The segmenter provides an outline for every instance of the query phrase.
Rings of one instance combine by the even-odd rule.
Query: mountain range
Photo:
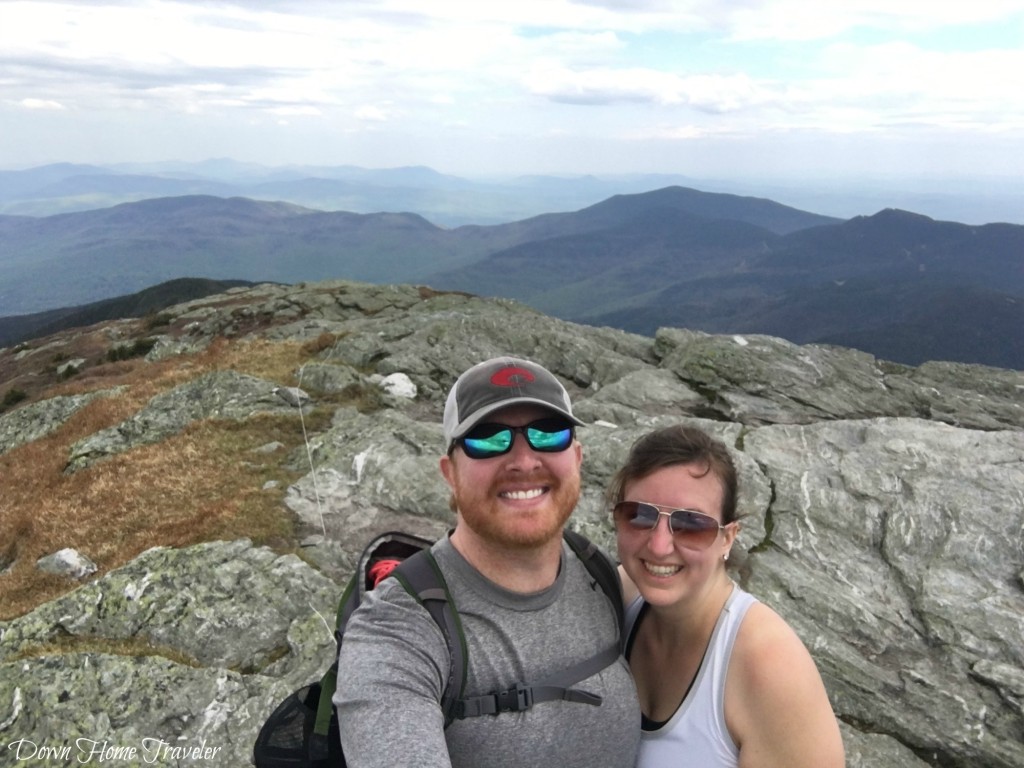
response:
[[[678,175],[640,174],[600,178],[592,176],[563,177],[539,176],[474,180],[443,174],[424,166],[375,169],[354,166],[270,167],[224,159],[193,163],[124,164],[109,166],[61,163],[22,170],[0,170],[0,214],[40,216],[95,209],[154,198],[199,195],[285,201],[313,209],[370,213],[382,211],[416,211],[436,224],[447,227],[515,221],[551,211],[577,210],[618,193],[640,192],[671,185],[696,185],[697,180]]]
[[[504,224],[440,227],[417,213],[358,213],[315,210],[289,203],[198,195],[155,198],[94,210],[38,217],[0,215],[0,344],[17,340],[15,326],[45,328],[53,316],[185,277],[213,280],[290,283],[338,278],[375,283],[421,283],[436,288],[518,299],[554,317],[648,334],[665,325],[721,333],[764,333],[798,342],[848,346],[912,366],[928,360],[948,360],[1024,369],[1024,226],[1009,224],[966,225],[893,209],[845,220],[804,211],[764,199],[671,186],[649,192],[617,195],[573,212],[543,214]]]
[[[165,162],[102,164],[59,163],[20,170],[0,170],[0,214],[41,216],[101,208],[158,197],[201,195],[283,201],[319,210],[341,210],[359,213],[386,211],[413,211],[442,227],[513,222],[553,211],[576,211],[618,194],[633,194],[674,185],[770,199],[798,208],[843,218],[891,207],[915,211],[937,219],[979,224],[1000,221],[1024,224],[1022,180],[1011,176],[940,177],[936,175],[911,178],[865,177],[787,177],[783,171],[768,178],[709,178],[667,173],[636,173],[609,175],[466,177],[444,174],[427,167],[368,168],[349,165],[321,166],[269,166],[224,158],[193,162]]]

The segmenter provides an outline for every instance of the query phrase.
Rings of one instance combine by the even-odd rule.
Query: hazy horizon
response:
[[[400,171],[417,168],[481,184],[509,184],[526,179],[545,180],[572,185],[589,180],[594,181],[595,193],[575,207],[550,208],[540,204],[525,206],[523,216],[578,208],[597,202],[612,194],[630,194],[670,185],[690,186],[705,191],[767,198],[782,204],[823,215],[845,218],[873,214],[885,208],[898,208],[938,219],[976,225],[999,222],[1024,225],[1024,181],[1017,177],[920,175],[903,176],[862,173],[835,177],[819,174],[764,176],[698,177],[669,173],[635,173],[525,174],[485,172],[457,174],[427,165],[374,167],[351,164],[279,164],[238,160],[228,157],[212,157],[198,162],[173,159],[146,162],[80,163],[65,161],[41,165],[21,163],[0,168],[0,172],[28,172],[51,165],[72,165],[91,166],[116,173],[161,175],[170,177],[200,174],[205,178],[239,182],[279,173],[311,173],[352,168],[369,171]],[[565,200],[579,201],[580,189],[566,189]],[[607,195],[597,194],[596,189],[607,189]],[[552,190],[551,197],[558,198],[557,190]]]
[[[886,0],[827,0],[811,5],[793,0],[730,4],[693,0],[525,0],[515,3],[391,0],[253,2],[17,0],[0,4],[0,118],[4,126],[0,166],[35,166],[62,161],[105,164],[228,157],[277,165],[427,166],[455,175],[668,173],[703,179],[874,178],[941,179],[1024,177],[1024,7],[1015,0],[894,4]]]

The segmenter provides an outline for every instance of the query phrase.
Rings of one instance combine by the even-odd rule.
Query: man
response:
[[[618,629],[614,606],[562,539],[563,528],[579,498],[582,451],[573,429],[582,423],[573,415],[567,391],[549,371],[529,361],[504,357],[480,363],[459,376],[447,399],[443,424],[447,452],[440,460],[441,473],[451,489],[456,521],[453,531],[431,548],[462,622],[467,648],[466,700],[539,683],[596,656],[617,643]],[[440,703],[449,675],[450,654],[440,628],[394,578],[372,591],[349,623],[339,657],[337,704],[344,753],[349,767],[517,766],[544,764],[593,768],[632,766],[638,746],[640,714],[635,688],[621,656],[572,687],[585,692],[587,700],[544,700],[512,710],[451,721],[447,728]]]

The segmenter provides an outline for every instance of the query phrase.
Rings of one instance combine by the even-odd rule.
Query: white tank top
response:
[[[724,699],[726,676],[735,639],[741,623],[749,607],[758,600],[735,584],[716,624],[703,660],[691,687],[672,717],[655,730],[643,730],[636,768],[686,768],[737,768],[739,752],[727,729],[724,712]],[[632,641],[644,602],[640,596],[627,607],[626,622],[627,637]]]

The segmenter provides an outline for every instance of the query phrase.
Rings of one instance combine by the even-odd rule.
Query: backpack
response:
[[[365,548],[355,572],[342,594],[337,611],[335,636],[339,651],[347,623],[365,594],[385,578],[394,577],[428,611],[443,633],[451,656],[450,673],[441,704],[446,728],[456,719],[525,710],[540,702],[560,699],[599,706],[602,697],[571,687],[615,662],[621,653],[623,614],[621,587],[615,565],[581,534],[566,529],[562,536],[615,607],[621,641],[600,653],[550,677],[534,683],[519,683],[507,690],[465,699],[467,648],[458,614],[438,565],[429,550],[433,543],[420,537],[393,531],[374,538]],[[344,766],[336,710],[331,700],[337,682],[338,656],[336,651],[333,663],[320,679],[296,691],[279,704],[260,729],[254,747],[255,768],[322,768]]]

